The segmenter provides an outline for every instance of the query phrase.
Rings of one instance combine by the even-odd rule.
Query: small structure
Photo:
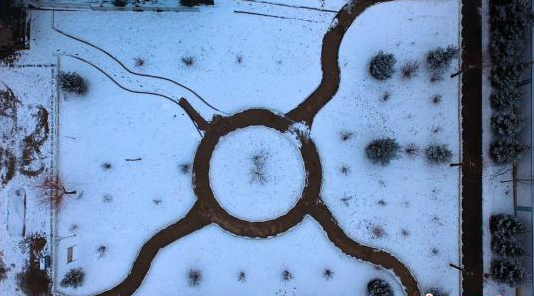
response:
[[[77,249],[76,245],[75,245],[73,246],[68,247],[67,252],[67,264],[71,263],[72,262],[76,261],[77,255],[76,257]]]

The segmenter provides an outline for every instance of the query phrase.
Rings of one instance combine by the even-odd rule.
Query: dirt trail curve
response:
[[[152,262],[161,249],[191,233],[213,223],[234,234],[247,237],[266,238],[281,234],[300,223],[306,215],[310,215],[321,225],[328,237],[342,252],[359,260],[379,266],[395,275],[400,282],[407,296],[420,296],[420,290],[416,280],[407,267],[396,258],[387,252],[358,243],[346,235],[320,197],[320,191],[322,180],[322,171],[320,159],[314,142],[306,135],[297,133],[307,178],[301,197],[295,206],[284,215],[268,221],[254,222],[242,220],[226,212],[218,203],[211,188],[209,180],[209,166],[213,151],[221,138],[233,131],[250,126],[263,126],[283,133],[291,130],[292,125],[298,122],[304,122],[310,129],[315,116],[333,97],[339,88],[340,70],[338,63],[339,49],[344,35],[355,19],[369,7],[375,4],[392,0],[351,0],[338,12],[330,28],[323,38],[321,60],[323,75],[320,85],[310,96],[294,109],[286,114],[276,114],[266,109],[251,109],[228,116],[214,116],[211,122],[207,121],[183,98],[176,103],[183,108],[199,130],[204,133],[193,162],[193,177],[194,191],[197,197],[196,203],[184,218],[158,232],[143,245],[126,278],[115,287],[95,296],[130,296],[139,288],[150,268]],[[167,99],[164,95],[154,94]]]

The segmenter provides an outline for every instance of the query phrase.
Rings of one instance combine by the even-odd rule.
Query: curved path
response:
[[[264,126],[282,133],[290,131],[294,123],[303,122],[310,128],[316,114],[331,100],[339,88],[340,70],[338,63],[339,50],[344,34],[359,15],[372,5],[391,0],[365,0],[361,1],[351,0],[338,12],[332,26],[323,38],[321,61],[323,73],[321,83],[313,93],[297,107],[286,114],[277,114],[264,109],[250,109],[227,117],[217,116],[210,122],[201,117],[195,109],[183,98],[178,101],[170,99],[181,106],[204,135],[197,149],[193,165],[193,177],[194,191],[197,197],[196,203],[184,218],[160,231],[147,241],[140,250],[126,278],[117,286],[96,296],[130,296],[138,289],[149,270],[152,262],[159,250],[181,238],[207,225],[214,223],[226,230],[239,236],[265,238],[281,234],[300,223],[307,214],[313,217],[325,231],[328,237],[342,252],[359,260],[379,266],[393,273],[400,281],[406,295],[411,296],[420,296],[420,290],[416,280],[408,268],[392,255],[384,251],[358,243],[352,239],[341,229],[333,216],[320,197],[320,191],[322,179],[322,170],[319,156],[313,140],[304,135],[297,134],[307,178],[301,197],[294,207],[285,214],[272,220],[260,222],[252,222],[243,220],[231,215],[222,208],[217,201],[210,186],[209,177],[210,162],[214,149],[221,138],[230,132],[250,126]],[[92,46],[86,42],[78,40]]]

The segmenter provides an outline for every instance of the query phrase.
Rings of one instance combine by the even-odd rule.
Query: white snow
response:
[[[263,221],[273,219],[282,215],[292,208],[300,197],[304,186],[305,174],[302,158],[298,149],[285,135],[273,129],[259,126],[253,126],[235,131],[222,138],[217,145],[210,163],[210,183],[215,196],[222,207],[232,215],[250,221]]]
[[[458,78],[431,83],[424,57],[427,51],[439,46],[458,45],[458,1],[396,1],[373,6],[357,19],[346,34],[340,49],[341,81],[339,91],[315,119],[311,135],[317,146],[323,165],[323,184],[321,195],[345,231],[357,241],[389,251],[407,265],[423,288],[438,286],[455,295],[459,293],[459,272],[449,267],[449,263],[458,264],[460,259],[459,231],[460,197],[460,168],[447,165],[428,165],[423,151],[413,160],[404,155],[386,167],[371,163],[365,156],[365,146],[373,140],[382,137],[395,137],[402,146],[414,143],[423,150],[429,143],[446,143],[453,152],[452,164],[460,160],[460,136]],[[397,69],[407,61],[416,60],[420,63],[418,76],[409,80],[402,80],[398,71],[393,78],[385,82],[378,81],[369,76],[367,67],[369,59],[380,50],[393,53],[397,59]],[[353,137],[345,142],[339,139],[342,131],[352,131]],[[381,226],[386,234],[379,239],[372,231]],[[433,95],[442,95],[442,102],[437,105],[430,103]],[[390,99],[384,103],[381,98],[385,91],[392,93]],[[453,73],[459,68],[456,60],[448,73]],[[340,171],[344,165],[351,171],[347,176]],[[402,234],[403,229],[409,232],[408,237]]]
[[[195,200],[191,184],[191,176],[180,171],[179,165],[191,162],[200,137],[189,119],[179,107],[159,97],[129,93],[122,90],[99,72],[86,64],[70,58],[62,58],[61,71],[76,71],[90,81],[88,94],[84,96],[68,96],[68,100],[60,100],[59,158],[58,167],[67,189],[84,193],[81,198],[69,198],[59,212],[57,221],[59,237],[77,236],[60,241],[56,253],[58,264],[58,274],[62,275],[74,266],[82,266],[91,277],[84,288],[65,292],[75,295],[81,295],[111,287],[119,282],[130,267],[139,249],[148,238],[159,229],[173,222],[187,212]],[[74,245],[78,248],[78,261],[66,265],[67,248]],[[100,258],[97,249],[101,246],[106,246],[107,254]],[[108,170],[102,166],[106,163],[112,164]],[[105,266],[106,272],[97,272]],[[134,162],[125,159],[140,159]]]
[[[156,258],[143,285],[133,296],[149,296],[153,295],[168,296],[179,294],[186,295],[255,295],[262,296],[285,295],[315,295],[319,296],[338,295],[342,296],[359,295],[366,295],[366,285],[369,280],[378,277],[385,279],[391,284],[396,295],[403,295],[400,287],[392,276],[368,264],[359,262],[340,252],[326,237],[319,225],[313,219],[307,218],[292,231],[282,236],[266,240],[245,239],[232,236],[215,226],[209,226],[182,239],[163,250]],[[200,270],[202,278],[198,286],[190,287],[187,272],[192,269]],[[281,274],[285,269],[292,273],[293,279],[287,282],[282,281]],[[327,281],[322,274],[326,268],[333,270],[333,278]],[[246,282],[238,282],[238,273],[244,270],[246,277]]]

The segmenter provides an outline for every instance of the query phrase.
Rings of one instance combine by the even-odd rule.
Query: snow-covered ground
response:
[[[453,153],[452,164],[460,160],[459,83],[457,78],[432,83],[424,59],[426,51],[441,46],[458,45],[458,5],[457,1],[421,2],[402,1],[382,4],[370,8],[354,23],[345,36],[340,50],[341,80],[340,89],[335,98],[318,114],[312,132],[324,166],[322,196],[344,229],[353,238],[366,244],[379,247],[394,254],[412,270],[422,287],[438,286],[456,295],[459,291],[459,272],[448,265],[458,264],[460,259],[459,233],[460,195],[460,168],[447,165],[430,165],[424,157],[424,148],[432,143],[446,143]],[[386,82],[379,82],[368,75],[366,66],[370,57],[379,50],[394,53],[400,65],[416,59],[421,65],[418,77],[403,81],[399,72]],[[420,148],[419,155],[412,159],[405,155],[385,167],[368,162],[365,155],[365,146],[374,139],[394,136],[403,147],[413,143]],[[384,15],[395,16],[395,21],[377,23]],[[341,132],[350,132],[354,135],[347,141],[341,141]],[[443,100],[438,104],[432,103],[432,97],[439,94]],[[381,98],[386,91],[391,94],[387,102]],[[383,238],[376,233],[378,228],[384,229]],[[345,166],[351,171],[346,175],[340,171]],[[454,63],[449,72],[455,72],[459,64]]]
[[[245,239],[232,236],[216,226],[209,226],[173,244],[160,253],[153,263],[153,267],[148,274],[143,285],[133,296],[148,296],[152,295],[171,296],[179,292],[183,295],[259,295],[263,296],[284,295],[365,295],[367,281],[380,276],[391,284],[396,295],[402,295],[400,287],[392,276],[367,264],[358,262],[340,253],[328,239],[317,223],[312,218],[307,218],[292,231],[281,236],[267,240]],[[198,286],[191,286],[187,274],[192,269],[201,271],[201,279]],[[282,273],[286,270],[292,274],[292,279],[286,282],[282,278]],[[328,280],[323,274],[327,268],[333,272],[332,278]],[[245,274],[245,281],[239,281],[239,274],[242,270]]]
[[[48,202],[43,201],[43,191],[40,187],[44,176],[52,172],[52,159],[53,141],[50,137],[41,148],[41,157],[35,160],[35,166],[43,166],[43,173],[36,177],[28,177],[19,172],[24,137],[33,132],[36,126],[36,117],[37,111],[40,106],[52,111],[55,98],[55,69],[47,67],[7,69],[0,66],[0,90],[11,89],[20,102],[17,112],[16,127],[16,135],[10,134],[10,119],[2,118],[2,125],[0,125],[1,147],[12,149],[18,160],[17,171],[13,179],[5,185],[0,185],[0,258],[8,269],[7,279],[0,281],[0,295],[18,296],[23,295],[17,286],[16,281],[17,273],[21,272],[28,262],[29,254],[22,241],[35,233],[44,234],[46,239],[51,232],[51,213]],[[50,114],[48,120],[52,130],[54,126],[54,115]],[[50,253],[51,244],[47,244],[45,253]]]
[[[182,173],[180,165],[191,163],[200,137],[190,120],[178,106],[162,98],[126,92],[92,66],[65,54],[77,55],[100,67],[120,83],[131,89],[160,91],[176,99],[184,95],[208,120],[215,113],[187,91],[158,80],[140,78],[128,73],[103,53],[51,30],[53,19],[57,28],[105,49],[134,71],[168,77],[188,86],[225,114],[253,107],[267,108],[283,113],[297,105],[315,89],[321,79],[320,56],[322,39],[334,16],[332,12],[242,1],[218,1],[215,7],[201,7],[198,12],[137,13],[133,12],[58,11],[32,11],[32,50],[21,55],[18,64],[54,64],[60,71],[76,71],[90,81],[87,96],[61,95],[59,100],[58,171],[68,189],[78,191],[77,195],[67,199],[57,216],[57,234],[61,238],[55,253],[58,282],[69,268],[82,267],[86,272],[86,285],[77,289],[57,289],[67,295],[88,295],[113,287],[126,276],[139,249],[156,231],[184,216],[195,200],[189,173]],[[460,159],[458,78],[431,83],[424,61],[426,51],[441,46],[458,45],[458,1],[404,1],[375,5],[360,16],[346,34],[340,50],[341,84],[338,95],[316,116],[311,134],[321,157],[324,178],[321,196],[344,230],[355,240],[389,251],[409,267],[422,287],[440,286],[454,295],[459,292],[459,273],[448,265],[459,263],[459,169],[448,165],[434,166],[427,163],[422,153],[413,159],[404,156],[387,167],[372,165],[365,157],[364,148],[374,138],[393,135],[403,145],[414,143],[422,149],[430,143],[445,143],[453,151],[453,163]],[[137,296],[152,295],[242,293],[258,295],[292,295],[336,293],[340,295],[364,294],[366,282],[376,276],[387,278],[400,296],[400,287],[387,273],[343,255],[328,240],[312,219],[306,218],[304,222],[287,233],[276,238],[261,240],[237,238],[212,225],[180,240],[159,254]],[[261,135],[253,145],[245,130],[222,141],[214,155],[212,166],[221,166],[220,171],[211,176],[214,191],[222,205],[232,214],[250,220],[263,220],[284,214],[295,202],[304,178],[299,153],[279,135],[273,138]],[[398,71],[390,81],[379,82],[369,77],[366,65],[378,49],[396,54],[398,68],[408,60],[417,60],[421,65],[419,75],[411,80],[402,80]],[[250,162],[250,155],[258,147],[267,147],[275,180],[255,191],[246,173],[236,161]],[[299,5],[338,10],[345,1],[321,1],[299,1]],[[197,267],[204,279],[198,287],[188,287],[186,272]],[[241,183],[234,192],[220,193],[233,187],[216,184],[228,182],[224,172]],[[44,93],[41,99],[54,97],[52,86],[36,84],[32,88]],[[258,200],[258,190],[281,193],[267,202]],[[67,249],[76,245],[76,262],[67,264]],[[288,282],[281,281],[280,274],[285,268],[291,271],[295,278]],[[223,145],[235,135],[238,139],[227,150],[237,146],[240,150],[227,152]],[[333,279],[326,281],[321,274],[326,267],[334,271]],[[246,11],[285,17],[281,18],[246,14],[235,11]],[[248,277],[243,284],[236,279],[241,268]],[[354,135],[346,142],[339,138],[344,130]],[[384,237],[375,237],[377,226],[384,230]],[[439,105],[431,102],[436,94],[443,98]],[[392,93],[388,102],[380,100],[385,92]],[[193,65],[187,66],[181,59],[192,57]],[[49,217],[36,213],[33,217],[47,221]],[[0,283],[0,288],[12,291],[12,280],[10,286]],[[135,66],[137,57],[144,60],[143,66]],[[339,171],[341,166],[349,169],[347,176]],[[281,4],[296,4],[291,1],[281,0]],[[254,199],[245,199],[246,194],[254,194]],[[105,245],[104,255],[97,250]],[[458,70],[454,63],[449,72]]]
[[[305,175],[302,158],[298,149],[291,140],[287,139],[284,135],[273,129],[258,126],[245,128],[229,134],[220,141],[215,150],[210,165],[210,183],[215,196],[221,206],[232,215],[248,221],[263,221],[273,219],[282,215],[292,208],[300,197],[304,187]]]

